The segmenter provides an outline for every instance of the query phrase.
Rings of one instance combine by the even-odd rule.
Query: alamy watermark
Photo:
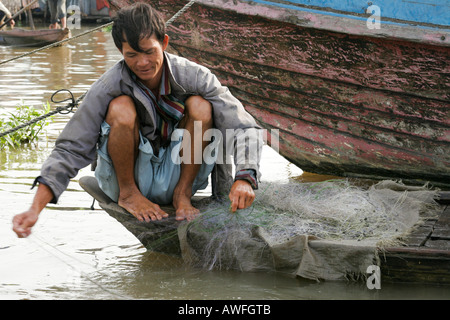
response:
[[[204,163],[209,164],[233,164],[257,164],[260,158],[262,147],[265,142],[270,141],[270,146],[275,152],[279,153],[279,129],[273,129],[270,130],[253,128],[239,129],[227,129],[223,132],[216,128],[212,128],[202,131],[202,121],[194,121],[193,139],[189,131],[184,129],[175,129],[171,136],[171,141],[177,141],[184,140],[181,145],[182,155],[180,155],[180,150],[176,148],[172,149],[171,160],[176,164],[193,164],[200,164]],[[202,147],[205,141],[209,144],[203,149]],[[194,145],[190,145],[193,141]]]
[[[81,27],[81,10],[79,6],[77,5],[71,5],[67,7],[67,27],[70,29],[80,29]]]
[[[369,290],[377,289],[381,289],[381,271],[379,266],[375,265],[369,265],[366,271],[368,275],[366,282],[366,285]]]
[[[372,29],[380,29],[381,27],[381,10],[379,6],[375,5],[369,5],[369,6],[366,10],[366,14],[371,14],[366,21],[367,28]]]

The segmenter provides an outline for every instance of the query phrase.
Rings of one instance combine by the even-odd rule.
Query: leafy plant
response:
[[[20,147],[21,145],[35,141],[43,128],[51,122],[50,117],[45,119],[31,123],[25,127],[6,135],[0,137],[0,150],[7,146],[14,148]],[[0,119],[0,127],[2,128],[1,132],[5,132],[37,118],[49,112],[50,110],[50,106],[48,102],[41,109],[37,109],[32,106],[21,105],[16,108],[15,113],[9,113],[9,117],[6,119]]]
[[[112,26],[113,28],[112,23],[111,25],[106,26],[100,30],[102,30],[102,31],[107,33],[112,31]]]

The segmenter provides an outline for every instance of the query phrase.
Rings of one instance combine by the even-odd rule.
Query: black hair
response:
[[[112,34],[114,42],[117,48],[122,52],[122,43],[127,41],[132,49],[138,52],[143,52],[139,46],[139,41],[150,37],[154,34],[159,42],[163,44],[164,37],[166,32],[165,23],[160,13],[147,3],[138,2],[130,6],[126,7],[119,10],[113,20]]]

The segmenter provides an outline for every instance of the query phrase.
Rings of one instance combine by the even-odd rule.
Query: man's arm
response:
[[[2,11],[4,12],[6,16],[6,20],[9,19],[10,19],[9,23],[11,27],[14,27],[15,23],[14,19],[12,19],[11,20],[12,16],[12,15],[10,11],[5,7],[1,1],[0,2],[0,11]]]
[[[8,19],[12,17],[11,13],[1,1],[0,2],[0,11],[3,11]]]
[[[230,210],[234,212],[238,209],[244,209],[250,206],[253,202],[255,198],[254,190],[257,186],[260,174],[259,167],[261,152],[263,144],[262,137],[259,126],[254,119],[244,108],[241,102],[233,96],[227,87],[221,85],[217,77],[205,68],[201,68],[197,76],[197,90],[206,99],[210,101],[214,109],[215,125],[222,133],[224,137],[225,152],[231,152],[236,166],[236,175],[235,180],[230,190],[229,197],[231,201],[231,206]]]
[[[17,215],[13,218],[13,229],[19,237],[27,237],[31,232],[31,230],[37,221],[40,213],[48,203],[57,203],[58,199],[61,194],[67,187],[71,178],[77,175],[79,169],[83,168],[92,163],[95,158],[95,148],[99,133],[100,127],[105,115],[108,106],[115,94],[120,93],[119,89],[111,90],[104,83],[101,79],[92,86],[78,110],[69,121],[55,143],[55,147],[51,154],[44,163],[41,169],[41,176],[35,180],[39,185],[31,206],[27,211]],[[113,78],[110,82],[116,83]]]
[[[36,223],[41,212],[45,207],[53,198],[54,196],[50,188],[43,184],[39,184],[38,189],[33,200],[32,204],[28,210],[13,217],[13,231],[21,238],[28,237],[31,233],[31,229]]]

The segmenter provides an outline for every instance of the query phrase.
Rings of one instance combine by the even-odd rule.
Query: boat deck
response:
[[[443,209],[437,218],[429,219],[421,226],[406,238],[404,246],[388,248],[380,254],[381,282],[408,282],[450,285],[450,192],[442,192],[438,201]]]

